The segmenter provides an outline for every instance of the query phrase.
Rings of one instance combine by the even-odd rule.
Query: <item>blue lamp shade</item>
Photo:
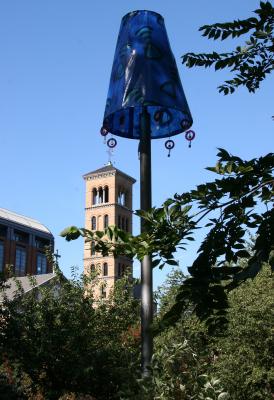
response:
[[[143,10],[132,12],[124,16],[122,20],[115,53],[108,94],[104,118],[103,127],[113,134],[127,138],[140,139],[140,114],[145,106],[151,117],[151,139],[173,136],[189,129],[193,122],[180,80],[175,60],[171,50],[163,18],[160,14],[150,11]]]

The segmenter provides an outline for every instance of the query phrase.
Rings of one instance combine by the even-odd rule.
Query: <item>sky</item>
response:
[[[221,147],[245,159],[257,157],[273,150],[273,100],[274,76],[268,78],[262,85],[261,89],[252,95],[244,87],[229,97],[218,93],[217,86],[231,77],[228,71],[215,72],[211,69],[188,69],[181,64],[181,55],[188,52],[228,51],[241,42],[232,40],[217,42],[205,39],[197,29],[202,25],[251,17],[252,11],[258,8],[259,1],[250,0],[208,1],[156,0],[114,0],[9,0],[0,2],[0,150],[1,158],[0,181],[0,207],[37,219],[49,228],[55,237],[55,245],[61,255],[60,266],[66,276],[70,276],[70,268],[77,265],[82,272],[83,260],[83,241],[67,242],[58,234],[69,225],[84,226],[85,190],[83,174],[101,167],[108,162],[108,154],[100,133],[115,47],[121,19],[127,12],[139,9],[146,9],[158,12],[163,16],[186,96],[194,121],[193,127],[196,137],[190,150],[182,134],[174,137],[175,147],[168,159],[163,139],[153,141],[152,152],[153,206],[160,206],[164,200],[174,194],[190,190],[198,184],[214,179],[214,175],[203,168],[216,164],[217,147]],[[139,163],[137,154],[138,142],[117,137],[118,143],[113,156],[114,166],[137,179],[134,189],[134,209],[139,209]],[[183,270],[193,261],[202,236],[200,233],[195,243],[177,257]],[[162,271],[154,270],[155,287],[162,283],[169,268]],[[134,217],[134,234],[139,233],[139,220]],[[139,264],[134,262],[134,275],[139,276]]]

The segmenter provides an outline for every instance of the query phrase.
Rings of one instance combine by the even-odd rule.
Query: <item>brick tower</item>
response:
[[[106,166],[88,173],[83,176],[86,184],[85,228],[91,230],[102,230],[109,225],[116,225],[127,232],[132,233],[132,185],[137,181],[113,166],[112,163],[108,163]],[[94,292],[95,298],[107,298],[116,280],[123,276],[125,270],[132,274],[132,260],[126,257],[119,256],[115,258],[111,255],[104,257],[99,253],[95,253],[92,245],[89,241],[84,244],[84,271],[87,275],[92,271],[96,271],[98,275]]]

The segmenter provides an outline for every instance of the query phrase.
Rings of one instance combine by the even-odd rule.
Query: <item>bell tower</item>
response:
[[[114,225],[132,234],[132,187],[136,180],[116,168],[109,162],[106,166],[88,173],[83,176],[86,187],[85,214],[85,228],[91,230],[102,230],[110,225]],[[95,253],[92,243],[85,241],[84,248],[84,273],[88,274],[92,271],[96,271],[98,274],[94,291],[94,298],[107,298],[117,279],[121,278],[127,270],[132,275],[132,260],[126,257],[120,256],[115,258],[111,255],[104,257],[99,253]]]

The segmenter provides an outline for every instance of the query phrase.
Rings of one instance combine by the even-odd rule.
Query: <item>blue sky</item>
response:
[[[101,0],[9,0],[0,4],[0,145],[1,152],[0,187],[0,206],[37,219],[44,223],[55,235],[57,247],[62,256],[60,265],[67,276],[72,265],[82,267],[83,245],[81,240],[69,244],[58,236],[61,230],[68,225],[84,226],[84,187],[83,174],[103,166],[108,160],[107,150],[99,133],[102,121],[116,41],[121,19],[127,12],[138,9],[150,9],[163,15],[185,92],[194,121],[193,128],[197,135],[190,150],[182,134],[174,138],[176,147],[168,159],[163,140],[153,141],[153,205],[160,205],[167,197],[190,189],[201,182],[214,178],[204,167],[215,164],[217,147],[223,147],[245,159],[262,155],[273,150],[273,76],[267,79],[255,95],[249,94],[245,89],[241,89],[231,96],[220,95],[216,88],[225,79],[229,77],[229,72],[199,69],[188,69],[181,65],[180,56],[186,52],[215,51],[230,50],[235,42],[229,39],[221,43],[207,40],[197,31],[201,25],[249,17],[260,2],[252,0],[235,0],[225,1],[215,0],[186,2],[179,0],[166,1],[160,0],[105,1]],[[137,153],[138,142],[119,138],[114,155],[115,166],[138,180],[139,168]],[[187,252],[178,254],[182,268],[190,264],[195,255],[198,241]],[[134,190],[134,208],[139,209],[139,185],[137,181]],[[155,270],[155,285],[161,283],[168,269],[161,272]],[[133,231],[138,232],[140,222],[136,218]],[[137,276],[139,267],[136,263],[134,269]]]

